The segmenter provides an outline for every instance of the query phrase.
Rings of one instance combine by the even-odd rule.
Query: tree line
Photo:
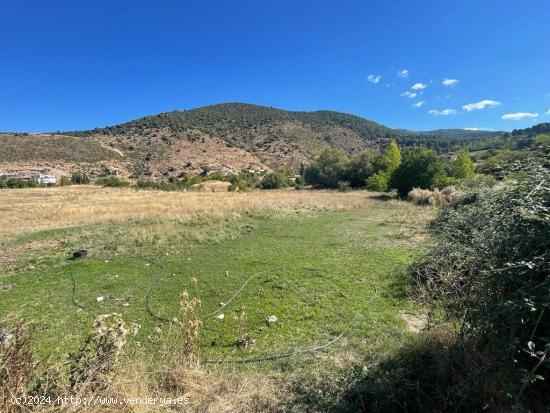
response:
[[[458,181],[474,176],[474,164],[465,150],[459,150],[454,160],[447,162],[437,154],[436,150],[425,148],[409,148],[401,151],[396,142],[392,141],[382,152],[367,150],[350,158],[344,151],[331,148],[322,152],[314,162],[303,170],[303,179],[305,183],[316,188],[341,188],[345,187],[360,188],[381,192],[396,189],[400,196],[406,196],[413,188],[432,189],[455,185]]]

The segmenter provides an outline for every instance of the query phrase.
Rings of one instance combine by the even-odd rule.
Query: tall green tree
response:
[[[452,165],[451,170],[451,176],[455,178],[462,179],[468,178],[474,176],[475,166],[469,155],[467,151],[462,149],[458,151],[456,159]]]
[[[329,148],[322,152],[313,164],[305,169],[304,174],[305,181],[310,184],[317,187],[336,188],[339,180],[340,182],[346,171],[349,161],[348,155],[343,151],[339,149]]]
[[[379,157],[376,162],[376,171],[383,171],[390,175],[398,168],[401,163],[401,153],[399,148],[396,142],[393,139],[388,146],[384,150]]]
[[[342,180],[350,182],[351,187],[357,188],[365,186],[366,179],[375,172],[375,163],[380,153],[371,149],[362,152],[352,158],[347,166],[346,171]]]
[[[433,189],[445,174],[445,166],[443,160],[437,155],[436,151],[424,148],[415,148],[409,149],[403,152],[403,159],[399,167],[395,170],[390,179],[390,186],[397,189],[399,195],[406,196],[415,186],[424,189]]]

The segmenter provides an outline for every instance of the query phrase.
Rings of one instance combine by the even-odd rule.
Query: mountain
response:
[[[309,162],[327,147],[339,148],[352,155],[368,148],[380,148],[394,138],[402,146],[429,146],[441,151],[447,151],[457,144],[486,137],[486,132],[472,131],[452,132],[446,131],[415,132],[393,129],[354,115],[324,110],[311,112],[288,111],[257,105],[237,103],[225,103],[188,110],[163,113],[108,127],[84,131],[62,132],[40,135],[0,134],[0,143],[18,148],[7,157],[6,151],[0,152],[0,169],[8,163],[13,167],[24,164],[70,171],[77,169],[85,169],[96,175],[109,171],[134,176],[145,174],[155,177],[177,176],[183,172],[198,173],[208,169],[224,172],[238,171],[244,168],[263,169],[277,168],[285,165],[295,169]]]

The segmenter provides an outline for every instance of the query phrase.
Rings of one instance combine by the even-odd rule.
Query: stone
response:
[[[279,321],[275,315],[271,315],[266,317],[266,322],[268,326],[277,322]]]

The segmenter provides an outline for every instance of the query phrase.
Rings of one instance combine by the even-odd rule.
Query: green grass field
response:
[[[21,318],[35,325],[35,344],[40,355],[57,357],[77,348],[87,335],[96,315],[115,312],[120,313],[126,322],[136,322],[142,326],[136,340],[142,347],[150,346],[152,352],[168,325],[149,314],[149,310],[162,318],[170,319],[177,316],[181,290],[200,298],[203,317],[220,309],[220,302],[228,305],[212,316],[204,318],[201,339],[202,360],[240,360],[277,354],[326,344],[345,331],[343,339],[315,354],[314,359],[324,363],[328,358],[336,365],[364,357],[378,358],[402,342],[409,333],[399,312],[416,312],[407,299],[404,271],[422,247],[424,224],[431,211],[400,202],[377,201],[357,210],[347,211],[290,211],[268,214],[251,214],[224,220],[199,220],[193,224],[173,224],[170,237],[164,238],[151,229],[152,223],[132,221],[75,227],[16,235],[2,245],[15,248],[27,245],[43,246],[22,254],[4,267],[0,282],[9,287],[0,292],[0,320],[9,323]],[[69,250],[80,246],[89,249],[89,258],[82,260],[68,260]],[[246,348],[236,348],[235,339],[245,334],[253,338],[256,344]],[[311,363],[312,358],[303,355],[278,362],[304,366]],[[265,321],[267,315],[275,315],[279,322],[268,327]],[[248,281],[232,302],[227,301]],[[261,363],[268,369],[271,363]],[[96,297],[105,297],[98,303]]]

